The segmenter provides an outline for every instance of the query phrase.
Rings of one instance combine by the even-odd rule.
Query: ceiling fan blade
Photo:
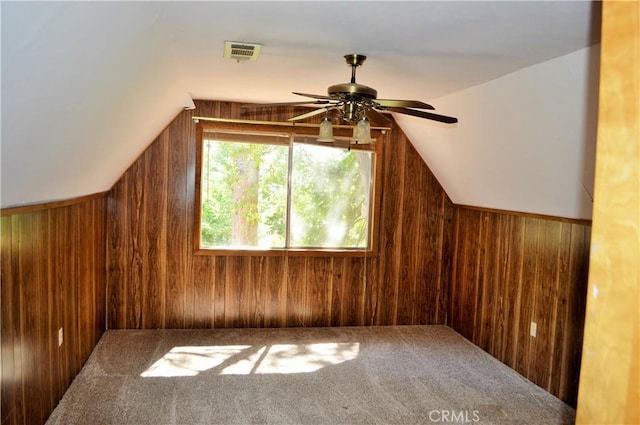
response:
[[[433,120],[449,124],[457,123],[459,119],[452,117],[420,111],[404,108],[388,107],[387,110],[393,112],[410,115],[414,116]]]
[[[377,99],[373,101],[383,107],[400,107],[413,108],[434,110],[435,108],[432,106],[423,102],[414,100],[406,100],[384,99]]]
[[[324,95],[306,94],[307,93],[292,92],[293,94],[303,96],[317,99],[328,100],[336,100],[335,98],[330,96]]]
[[[330,109],[325,107],[299,115],[290,118],[286,121],[296,121],[305,119],[326,112]]]
[[[256,104],[245,104],[241,105],[241,108],[249,109],[252,108],[273,107],[280,106],[292,106],[311,105],[315,104],[320,105],[324,105],[330,102],[327,100],[318,100],[316,101],[311,101],[289,102],[274,103]]]

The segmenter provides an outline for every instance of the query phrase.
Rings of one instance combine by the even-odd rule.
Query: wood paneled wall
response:
[[[569,404],[575,407],[577,394],[585,308],[590,236],[590,225],[482,211],[456,207],[454,217],[455,237],[450,303],[451,319],[449,326],[524,376]],[[530,336],[530,325],[532,321],[537,323],[537,337]]]
[[[383,154],[383,185],[379,241],[380,252],[377,258],[266,256],[239,257],[193,255],[195,155],[195,126],[191,115],[281,121],[297,112],[291,109],[280,108],[267,115],[244,117],[236,103],[199,101],[196,110],[181,113],[118,181],[108,196],[107,252],[108,274],[108,327],[113,328],[187,328],[447,324],[512,368],[570,404],[575,405],[582,339],[590,225],[478,210],[453,205],[414,148],[398,128],[390,132]],[[529,337],[530,321],[538,323],[537,338]]]
[[[2,425],[17,424],[43,424],[85,362],[105,328],[106,253],[105,248],[106,226],[106,197],[73,205],[1,217],[1,275]],[[62,326],[64,330],[64,343],[58,348],[58,330]]]
[[[276,121],[283,121],[294,114],[294,109],[279,108],[263,115],[243,116],[237,103],[198,101],[196,111],[184,111],[168,126],[114,186],[108,198],[108,327],[113,328],[183,328],[443,324],[447,318],[450,263],[452,206],[443,190],[404,134],[396,127],[389,133],[384,153],[380,240],[380,255],[376,258],[311,257],[276,256],[230,257],[193,255],[195,155],[195,126],[191,115],[227,118],[243,118]]]

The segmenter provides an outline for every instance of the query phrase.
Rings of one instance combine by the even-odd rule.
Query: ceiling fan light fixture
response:
[[[369,144],[373,141],[370,133],[371,129],[369,119],[365,116],[354,126],[354,130],[352,139],[353,143],[358,144]]]
[[[328,116],[325,116],[321,122],[319,129],[319,135],[317,139],[318,142],[335,142],[333,134],[333,128],[332,123]]]

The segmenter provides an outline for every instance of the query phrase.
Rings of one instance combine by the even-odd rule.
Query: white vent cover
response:
[[[256,61],[263,45],[250,43],[241,42],[225,41],[224,53],[223,57],[227,59],[244,60],[249,60]]]

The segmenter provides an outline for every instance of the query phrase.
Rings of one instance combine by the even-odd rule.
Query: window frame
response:
[[[234,131],[261,132],[269,133],[278,132],[304,136],[317,136],[318,125],[295,125],[287,123],[259,123],[212,121],[199,121],[196,125],[194,204],[194,219],[193,228],[194,254],[199,255],[226,256],[280,256],[284,255],[301,256],[331,256],[354,257],[378,257],[379,224],[382,189],[382,155],[386,138],[386,129],[371,129],[371,136],[376,140],[374,150],[366,149],[374,153],[371,207],[369,233],[370,249],[303,248],[237,249],[201,248],[201,229],[202,197],[201,190],[203,143],[204,132],[230,130]],[[354,128],[350,126],[334,126],[334,135],[338,137],[350,137]],[[343,146],[338,143],[321,143],[326,146]],[[357,145],[351,145],[351,149],[359,149]]]

